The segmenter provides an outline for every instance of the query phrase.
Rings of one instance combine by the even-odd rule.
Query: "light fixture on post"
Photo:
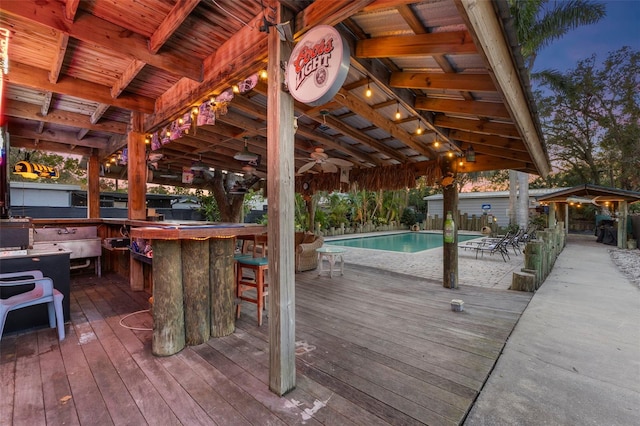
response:
[[[475,152],[472,146],[470,144],[465,154],[466,160],[466,162],[473,163],[476,161],[475,154]]]
[[[399,102],[397,102],[397,109],[395,115],[395,119],[398,120],[401,118],[401,114],[399,110]]]
[[[243,150],[238,152],[234,155],[234,159],[241,161],[248,162],[255,161],[258,159],[258,155],[253,153],[248,150],[248,137],[244,137],[244,146]]]

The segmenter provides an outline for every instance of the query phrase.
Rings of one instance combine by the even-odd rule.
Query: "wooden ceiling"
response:
[[[318,108],[295,103],[298,127],[295,139],[296,169],[305,164],[315,148],[323,148],[330,157],[352,161],[355,169],[412,164],[417,171],[450,152],[464,160],[463,154],[471,145],[476,153],[476,163],[462,162],[458,171],[513,169],[546,176],[550,167],[527,80],[511,29],[506,2],[478,2],[471,0],[318,0],[314,1],[274,0],[51,0],[6,0],[0,3],[0,27],[10,29],[9,72],[5,79],[6,107],[12,146],[88,156],[97,154],[104,163],[125,148],[132,110],[145,113],[145,132],[156,132],[181,115],[267,66],[267,33],[261,30],[270,19],[270,9],[282,4],[291,10],[294,18],[278,30],[288,25],[296,41],[311,27],[322,24],[336,26],[351,47],[351,66],[344,85],[332,100]],[[253,90],[233,98],[213,126],[204,126],[161,147],[158,169],[169,173],[154,173],[154,183],[175,184],[164,177],[198,161],[212,167],[241,173],[243,164],[232,157],[247,142],[249,150],[266,158],[267,84],[261,80]],[[111,167],[112,176],[125,177],[126,168]],[[488,13],[496,21],[493,27],[486,20]],[[367,86],[372,90],[372,97],[364,96]],[[266,160],[257,168],[265,174]]]

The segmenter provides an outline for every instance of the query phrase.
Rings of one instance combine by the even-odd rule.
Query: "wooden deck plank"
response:
[[[161,420],[161,424],[170,424],[175,417],[177,424],[214,424],[214,422],[205,411],[174,378],[162,365],[162,360],[152,355],[150,349],[150,344],[146,344],[142,341],[149,339],[139,339],[133,331],[119,325],[121,316],[114,312],[113,308],[127,305],[134,309],[124,314],[135,312],[141,306],[137,303],[126,303],[126,293],[114,288],[111,285],[99,292],[107,296],[108,305],[101,304],[102,314],[107,318],[107,322],[118,338],[121,344],[129,353],[149,384],[150,388],[155,390],[173,413],[167,417],[166,423]],[[152,331],[144,331],[138,333],[150,335]]]
[[[7,419],[7,422],[13,418],[14,408],[15,378],[17,353],[16,355],[16,344],[17,335],[10,335],[0,336],[0,389],[3,389],[0,393],[0,419]]]
[[[255,305],[245,303],[234,334],[185,349],[172,357],[158,358],[150,353],[152,316],[147,312],[149,293],[130,291],[126,278],[108,275],[101,278],[86,275],[72,278],[72,323],[63,342],[57,342],[55,330],[47,329],[3,336],[0,346],[0,384],[5,385],[0,399],[0,413],[15,417],[26,408],[17,404],[17,392],[38,379],[40,407],[29,423],[106,424],[129,422],[156,424],[231,424],[246,425],[325,424],[358,425],[415,424],[457,424],[462,421],[531,295],[465,286],[453,292],[435,283],[400,274],[353,266],[345,276],[320,277],[313,271],[296,275],[296,350],[297,387],[282,398],[268,390],[268,317],[262,327],[255,325]],[[452,297],[465,299],[465,313],[451,312],[449,304]],[[138,330],[123,327],[119,321],[126,315],[140,311],[125,321]],[[29,362],[37,364],[37,378],[22,371],[32,367]],[[24,335],[31,339],[21,351],[15,349]],[[60,402],[65,393],[73,396],[63,407]],[[63,367],[64,375],[53,373]]]
[[[73,291],[72,296],[85,314],[97,338],[83,343],[82,347],[96,382],[102,394],[110,415],[115,424],[126,423],[141,424],[145,421],[136,403],[127,389],[116,368],[107,354],[111,349],[108,344],[109,342],[98,338],[98,334],[102,333],[101,329],[105,326],[102,318],[93,305],[86,294],[82,291]]]
[[[108,321],[99,321],[94,321],[92,325],[98,337],[107,350],[107,354],[133,399],[147,422],[151,424],[179,424],[178,420],[169,407],[141,370],[115,334],[120,331],[120,326],[114,330]],[[95,288],[85,290],[86,294],[93,303],[102,318],[108,318],[112,316],[113,312],[106,299],[97,292]]]
[[[73,400],[79,420],[81,424],[99,424],[109,425],[113,423],[84,353],[80,343],[95,337],[80,308],[72,298],[70,307],[72,326],[66,326],[66,337],[60,344],[60,349],[65,367],[65,371],[70,384]]]
[[[44,404],[45,404],[45,415],[47,424],[70,425],[75,425],[80,424],[77,414],[75,404],[72,397],[70,385],[68,380],[59,346],[58,335],[56,329],[46,329],[38,330],[37,336],[38,340],[40,369],[41,373]]]
[[[45,425],[46,423],[42,390],[42,384],[40,372],[37,337],[36,331],[19,335],[16,342],[16,371],[20,373],[20,380],[16,380],[14,392],[14,403],[13,424]]]

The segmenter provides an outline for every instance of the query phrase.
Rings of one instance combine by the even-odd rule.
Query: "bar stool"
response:
[[[265,277],[268,270],[268,257],[255,258],[251,257],[243,257],[236,260],[237,269],[236,272],[236,295],[238,302],[236,309],[236,317],[240,319],[241,302],[242,300],[257,304],[257,313],[258,325],[262,326],[262,311],[265,305],[265,298],[268,294],[267,288],[268,286]],[[253,289],[256,290],[255,298],[244,294],[244,293]],[[253,277],[244,276],[244,270],[251,270],[253,273]]]

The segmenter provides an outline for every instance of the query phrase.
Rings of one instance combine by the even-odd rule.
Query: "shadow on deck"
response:
[[[124,328],[120,323],[124,316],[148,308],[148,293],[129,291],[127,280],[115,274],[103,277],[79,276],[72,278],[71,310],[72,321],[66,325],[67,339],[58,343],[55,330],[45,329],[4,335],[0,348],[0,420],[15,424],[235,424],[459,424],[464,419],[532,294],[465,286],[453,291],[443,288],[440,283],[370,268],[350,265],[344,276],[318,277],[314,271],[296,275],[296,324],[297,388],[281,398],[268,390],[268,317],[261,328],[256,325],[254,305],[245,303],[235,334],[185,349],[170,357],[156,357],[151,354],[151,331]],[[128,326],[141,329],[152,327],[151,314],[142,311],[123,320]],[[464,312],[452,312],[450,300],[464,299]]]

